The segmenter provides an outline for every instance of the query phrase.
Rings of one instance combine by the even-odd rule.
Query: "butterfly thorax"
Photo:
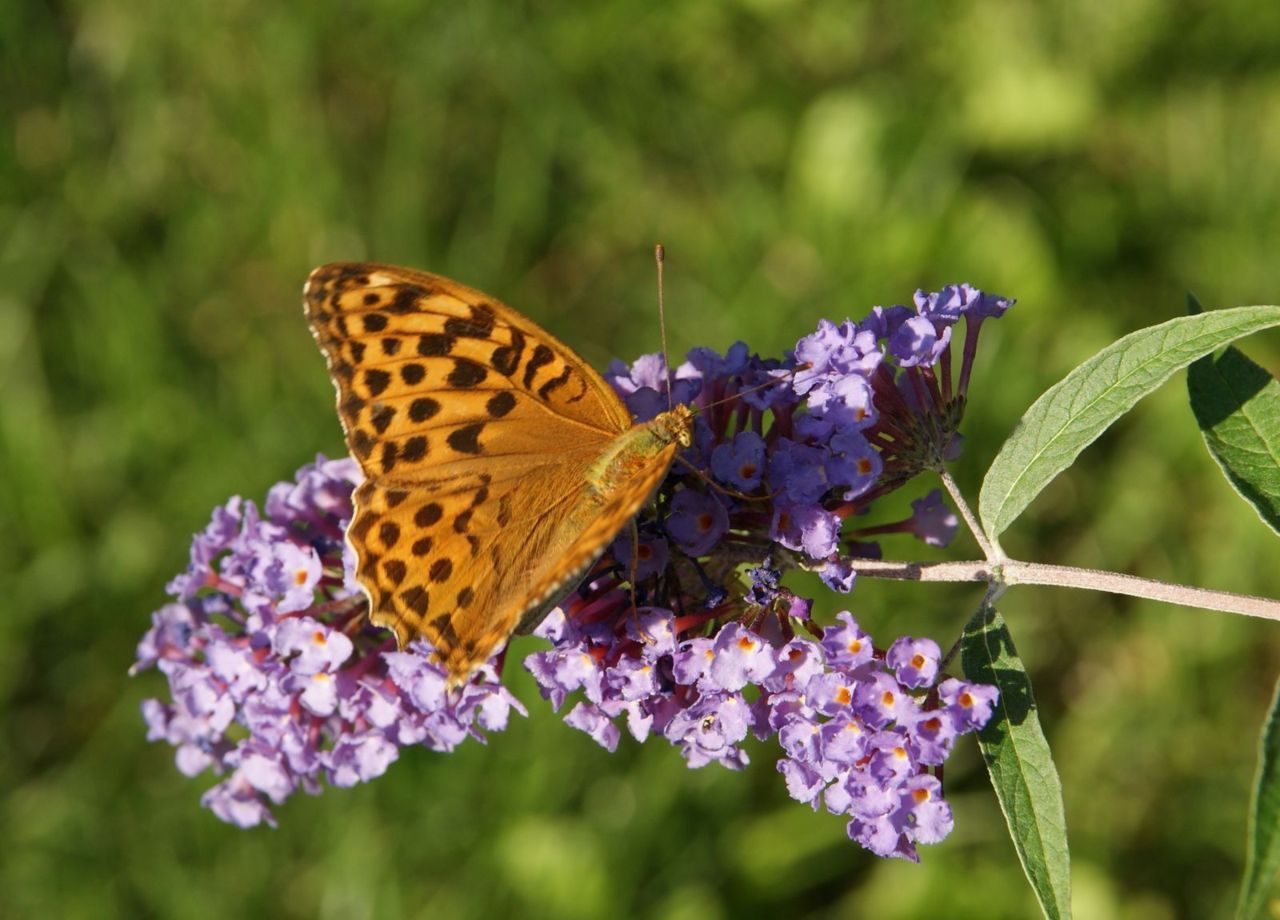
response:
[[[655,456],[692,444],[692,411],[686,406],[680,405],[648,422],[638,424],[616,437],[607,451],[592,463],[587,472],[587,483],[599,501],[610,496],[652,467]]]

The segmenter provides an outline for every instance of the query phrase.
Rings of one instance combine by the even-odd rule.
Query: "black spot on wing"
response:
[[[408,499],[410,492],[401,490],[387,490],[384,494],[386,504],[389,509],[394,509]]]
[[[391,302],[386,308],[389,313],[404,314],[414,312],[419,309],[419,301],[429,295],[429,291],[420,285],[406,284],[399,287]]]
[[[435,357],[447,355],[453,347],[454,341],[452,337],[441,333],[426,333],[419,336],[417,348],[418,354],[425,357]]]
[[[441,407],[439,402],[429,397],[422,397],[414,400],[411,404],[409,410],[409,416],[415,422],[423,422],[429,419],[438,413]]]
[[[390,382],[390,374],[383,370],[375,368],[366,370],[364,377],[365,384],[371,396],[376,397],[386,390]]]
[[[483,365],[469,359],[457,358],[453,369],[448,376],[447,380],[450,386],[460,388],[468,388],[473,387],[486,379],[487,371]]]
[[[525,367],[523,378],[523,383],[526,388],[530,388],[538,369],[554,361],[554,354],[547,345],[540,344],[535,347],[532,355]]]
[[[348,362],[340,357],[335,357],[330,368],[332,375],[345,383],[350,384],[354,378],[354,367]]]
[[[384,442],[381,460],[381,467],[384,473],[389,472],[396,466],[398,451],[396,442],[392,441]]]
[[[497,393],[486,402],[486,411],[491,418],[500,418],[509,413],[516,403],[515,395],[506,389]]]
[[[376,404],[370,416],[370,419],[376,431],[380,434],[384,433],[392,422],[396,414],[396,410],[392,406],[385,404]]]
[[[353,417],[359,414],[366,404],[365,400],[353,391],[347,394],[343,399],[339,408],[342,413]]]
[[[371,435],[363,429],[357,428],[351,435],[350,441],[353,452],[361,459],[367,459],[372,452],[374,445],[374,441]]]
[[[350,527],[350,534],[357,540],[363,541],[372,527],[377,521],[379,516],[376,512],[366,511],[359,515],[353,522]]]
[[[460,453],[473,454],[481,454],[482,448],[478,441],[478,436],[484,427],[484,423],[476,423],[455,430],[448,435],[447,442],[452,449]]]
[[[541,399],[546,400],[552,391],[564,385],[569,381],[572,371],[570,367],[566,365],[560,375],[546,382],[538,389],[537,394]]]
[[[401,560],[394,559],[385,561],[383,565],[384,572],[393,585],[397,586],[402,583],[407,575],[407,564]]]
[[[450,336],[486,339],[490,337],[494,327],[495,315],[493,309],[489,305],[481,303],[470,305],[471,319],[451,318],[446,321],[444,327],[445,334]]]
[[[508,377],[512,377],[517,369],[526,344],[525,339],[520,330],[513,327],[509,330],[511,334],[511,344],[500,346],[493,351],[490,361],[498,372]]]
[[[451,622],[450,614],[446,613],[438,616],[429,622],[429,626],[435,630],[439,634],[441,643],[451,647],[457,646],[459,637]]]
[[[425,616],[429,606],[429,594],[420,584],[401,593],[400,597],[403,603],[415,612],[420,617]]]
[[[428,444],[426,437],[419,435],[407,439],[404,443],[401,458],[407,462],[416,462],[426,456]]]

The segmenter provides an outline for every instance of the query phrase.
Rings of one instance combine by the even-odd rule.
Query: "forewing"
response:
[[[539,464],[547,453],[601,442],[630,428],[631,418],[624,405],[602,378],[566,346],[514,310],[480,292],[438,276],[383,265],[339,263],[315,269],[304,288],[307,317],[338,390],[338,409],[351,451],[369,477],[411,481],[465,471],[476,456],[525,458]]]

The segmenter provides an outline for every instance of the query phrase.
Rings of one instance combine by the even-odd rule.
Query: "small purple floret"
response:
[[[930,545],[944,547],[948,545],[955,535],[959,523],[957,515],[947,506],[940,490],[934,488],[922,498],[912,501],[911,531],[917,538]]]

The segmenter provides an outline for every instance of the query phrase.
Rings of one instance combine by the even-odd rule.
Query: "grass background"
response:
[[[972,495],[1001,440],[1036,394],[1118,335],[1181,313],[1189,289],[1209,307],[1280,301],[1280,5],[1263,1],[902,4],[769,0],[544,4],[494,0],[463,4],[118,0],[19,1],[0,14],[0,656],[0,915],[75,917],[664,917],[1023,917],[1035,912],[971,742],[946,770],[958,828],[918,866],[874,860],[844,839],[842,822],[791,803],[764,747],[746,774],[687,770],[669,748],[628,743],[613,757],[561,723],[516,676],[532,715],[492,741],[445,756],[411,750],[377,783],[290,801],[276,831],[225,828],[196,804],[205,783],[181,778],[166,747],[145,744],[138,702],[163,690],[158,675],[127,679],[133,647],[211,507],[234,493],[256,498],[316,453],[342,450],[329,382],[300,315],[300,285],[315,263],[365,257],[429,268],[488,290],[543,322],[597,364],[657,348],[651,244],[666,243],[672,349],[737,340],[774,355],[816,324],[961,279],[1020,299],[1006,319],[986,328],[957,477]],[[1065,788],[1078,917],[1227,917],[1239,873],[1256,732],[1280,664],[1276,624],[1064,590],[1017,588],[1002,605],[1035,682]],[[1178,377],[1113,429],[1037,501],[1003,541],[1015,556],[1280,596],[1278,545],[1205,455]],[[950,643],[978,598],[973,588],[861,583],[850,605],[881,641],[910,631]],[[1274,334],[1242,345],[1274,372],[1280,349]],[[886,543],[888,557],[925,556],[915,545]],[[973,543],[959,538],[950,555],[973,557]]]

